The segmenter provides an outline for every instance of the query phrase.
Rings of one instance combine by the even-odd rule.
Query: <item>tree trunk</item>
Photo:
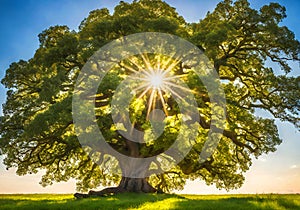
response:
[[[125,160],[119,159],[119,165],[122,171],[122,179],[117,187],[112,187],[104,189],[100,191],[91,191],[87,194],[77,193],[73,195],[77,198],[83,198],[93,196],[102,196],[121,193],[127,192],[146,193],[153,193],[158,191],[148,183],[148,176],[149,168],[151,161],[141,158],[139,151],[138,143],[132,141],[126,140],[127,146],[130,152],[130,157],[135,157],[131,161],[127,159]]]
[[[104,196],[117,194],[126,192],[145,193],[153,193],[157,192],[157,190],[151,186],[148,182],[147,178],[134,178],[122,177],[120,184],[116,187],[112,187],[106,188],[100,191],[91,191],[87,194],[76,193],[73,195],[77,198],[83,198],[97,196]]]
[[[116,187],[112,187],[104,189],[100,191],[91,191],[90,190],[88,194],[84,194],[76,193],[74,196],[77,198],[81,198],[93,196],[103,196],[121,193],[127,192],[146,193],[152,193],[157,192],[157,190],[151,186],[148,182],[147,174],[149,169],[150,163],[150,162],[145,160],[145,159],[140,158],[142,159],[138,159],[130,161],[126,160],[126,161],[119,160],[119,166],[121,167],[122,173],[122,178],[118,186]]]
[[[139,147],[139,143],[125,139],[126,145],[129,151],[128,155],[134,159],[125,159],[119,158],[119,165],[121,169],[122,173],[122,179],[117,187],[112,187],[104,189],[100,191],[91,191],[87,194],[77,193],[73,195],[77,198],[81,198],[93,196],[102,196],[121,193],[127,192],[146,193],[153,193],[158,191],[148,183],[149,169],[151,160],[144,159],[140,154]],[[144,133],[139,133],[139,139],[143,139]]]

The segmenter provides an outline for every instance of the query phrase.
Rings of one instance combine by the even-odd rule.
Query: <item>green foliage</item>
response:
[[[53,26],[39,34],[40,45],[33,57],[27,61],[21,60],[10,65],[2,82],[8,89],[6,102],[3,106],[4,115],[1,119],[0,134],[1,132],[0,151],[5,157],[4,163],[9,167],[17,167],[17,174],[35,173],[40,169],[47,170],[41,181],[41,185],[48,185],[55,181],[66,181],[71,178],[78,179],[78,189],[82,191],[102,185],[112,185],[120,181],[119,175],[109,174],[101,169],[81,147],[75,135],[72,117],[72,96],[76,79],[80,70],[92,54],[106,43],[122,36],[140,32],[156,31],[174,34],[185,38],[201,48],[213,63],[218,73],[226,95],[227,105],[226,126],[217,149],[209,159],[202,164],[198,160],[207,136],[211,119],[211,104],[207,91],[199,79],[187,66],[184,72],[179,64],[175,67],[174,74],[186,76],[184,82],[194,91],[198,106],[201,120],[197,138],[193,147],[187,156],[173,169],[163,174],[150,176],[149,180],[156,188],[165,191],[183,187],[186,179],[202,179],[208,184],[214,184],[219,188],[230,189],[240,187],[244,180],[243,173],[249,169],[252,158],[268,152],[273,152],[281,142],[274,120],[256,116],[257,108],[271,113],[275,118],[290,122],[300,129],[299,119],[300,77],[290,77],[291,68],[288,61],[299,61],[300,44],[288,28],[279,24],[285,16],[285,8],[276,3],[264,6],[258,11],[251,8],[246,0],[231,1],[227,0],[220,2],[215,10],[198,23],[189,24],[170,6],[163,1],[139,0],[132,3],[120,2],[111,15],[107,9],[101,9],[90,12],[89,16],[80,23],[78,32],[72,31],[66,26]],[[122,153],[132,156],[132,151],[127,141],[119,135],[110,115],[110,102],[117,86],[128,74],[122,66],[126,61],[114,67],[104,79],[95,99],[97,122],[107,141],[113,148]],[[165,95],[170,110],[169,115],[165,120],[166,125],[163,132],[156,141],[138,145],[139,157],[149,157],[166,150],[178,136],[180,124],[180,117],[178,105],[170,96]],[[137,128],[146,131],[151,126],[146,117],[145,103],[146,97],[133,99],[130,108],[131,119]],[[278,76],[265,62],[270,61],[280,66],[283,73]],[[103,154],[98,154],[97,163],[105,166],[107,159]],[[183,134],[188,138],[188,130]],[[149,138],[154,134],[148,133]]]

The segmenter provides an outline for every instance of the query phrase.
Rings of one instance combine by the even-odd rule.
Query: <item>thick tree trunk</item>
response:
[[[83,198],[93,196],[102,196],[121,193],[127,192],[146,193],[153,193],[158,191],[148,183],[148,178],[144,178],[149,176],[148,171],[149,173],[149,168],[151,161],[145,159],[140,156],[139,148],[139,144],[130,140],[126,140],[126,144],[129,151],[129,156],[137,159],[127,160],[119,159],[119,165],[122,171],[122,179],[117,187],[112,187],[104,189],[100,191],[90,191],[86,194],[77,193],[73,195],[77,198]],[[142,135],[140,138],[143,139]]]
[[[133,178],[123,177],[119,185],[120,186],[114,187],[106,188],[100,191],[91,191],[90,190],[88,194],[85,194],[77,193],[73,195],[77,198],[83,198],[97,196],[104,196],[122,193],[126,192],[145,193],[154,193],[158,191],[150,185],[147,180],[147,178]]]

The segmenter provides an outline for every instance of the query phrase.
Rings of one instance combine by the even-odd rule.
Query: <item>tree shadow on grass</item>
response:
[[[95,197],[80,199],[70,198],[59,200],[55,198],[51,198],[47,199],[47,197],[40,200],[33,200],[29,197],[32,195],[27,195],[28,197],[21,195],[17,195],[13,198],[7,197],[9,198],[2,197],[2,199],[0,195],[0,209],[11,209],[34,210],[36,209],[49,210],[61,209],[66,210],[76,210],[89,209],[93,210],[104,209],[104,210],[111,209],[134,209],[142,205],[147,202],[154,203],[158,201],[163,201],[171,197],[175,198],[179,196],[167,194],[147,194],[125,193],[120,195],[101,197]]]

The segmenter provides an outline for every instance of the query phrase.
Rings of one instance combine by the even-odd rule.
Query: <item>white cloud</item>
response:
[[[290,165],[290,169],[295,169],[299,167],[296,165],[292,165],[291,167]]]

